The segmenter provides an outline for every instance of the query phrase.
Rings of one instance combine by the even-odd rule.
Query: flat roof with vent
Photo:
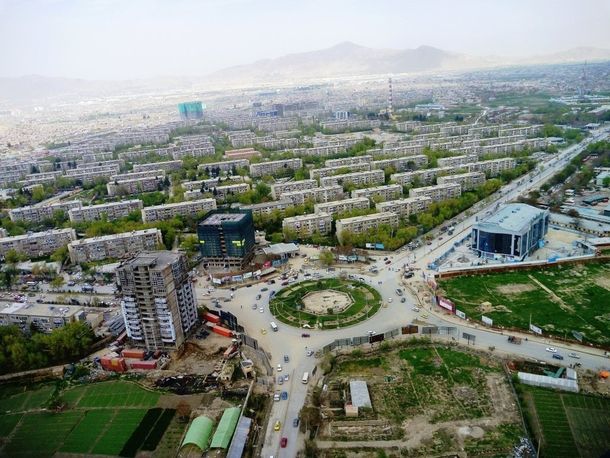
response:
[[[475,226],[483,228],[487,231],[494,227],[501,230],[513,233],[519,233],[524,231],[531,223],[535,219],[548,212],[529,205],[516,203],[518,204],[510,204],[506,205],[497,212],[486,218],[478,222]]]

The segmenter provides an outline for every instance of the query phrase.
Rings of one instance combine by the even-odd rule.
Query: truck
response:
[[[522,343],[522,339],[520,337],[512,336],[508,336],[508,342],[514,344],[520,344]]]

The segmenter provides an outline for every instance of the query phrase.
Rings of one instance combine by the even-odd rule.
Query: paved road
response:
[[[557,362],[545,348],[551,344],[543,339],[530,339],[521,345],[515,345],[507,342],[507,336],[495,331],[461,322],[455,316],[447,316],[436,310],[424,310],[417,312],[412,309],[418,302],[414,295],[408,294],[406,303],[401,303],[395,289],[402,286],[401,269],[407,261],[418,268],[417,275],[425,273],[429,263],[438,257],[449,244],[468,234],[477,217],[481,217],[495,209],[497,205],[513,200],[520,194],[539,187],[588,144],[608,136],[608,130],[597,132],[580,144],[568,148],[544,163],[528,175],[519,179],[517,183],[509,185],[484,203],[470,210],[469,215],[460,215],[454,219],[458,224],[454,236],[443,240],[434,240],[430,246],[425,245],[413,251],[402,250],[390,256],[391,263],[387,266],[380,257],[376,263],[380,272],[373,276],[364,271],[357,274],[378,289],[387,305],[367,321],[348,328],[327,331],[307,330],[311,338],[301,338],[302,330],[278,323],[279,332],[271,332],[269,323],[274,320],[268,309],[269,292],[280,288],[279,284],[271,285],[263,284],[237,289],[231,302],[220,302],[224,307],[237,315],[249,334],[256,337],[264,348],[272,353],[272,365],[283,364],[282,374],[289,373],[290,383],[277,387],[289,393],[288,401],[274,402],[261,457],[294,457],[302,445],[303,438],[292,424],[304,402],[308,386],[301,383],[302,372],[311,372],[316,363],[315,358],[306,356],[306,349],[318,349],[337,338],[364,335],[369,331],[382,332],[417,319],[438,326],[458,326],[458,337],[465,331],[475,336],[476,348],[495,347],[495,352],[518,355],[540,361]],[[572,360],[566,357],[569,352],[576,352],[582,357],[578,360],[584,368],[596,370],[610,365],[610,361],[594,350],[590,351],[581,347],[552,344],[565,357],[564,364]],[[322,269],[307,268],[307,272],[336,277],[340,271],[330,273]],[[214,296],[228,297],[230,292],[226,290],[215,290]],[[288,437],[287,448],[279,448],[280,437]],[[280,420],[282,424],[279,432],[274,431],[273,426],[276,420]],[[283,355],[288,355],[290,362],[284,365]],[[425,313],[429,316],[425,320],[420,316]],[[263,295],[260,300],[255,299],[258,294]],[[251,309],[253,303],[257,305],[256,310]],[[261,333],[261,329],[266,329],[266,334]],[[263,292],[262,288],[270,289]]]

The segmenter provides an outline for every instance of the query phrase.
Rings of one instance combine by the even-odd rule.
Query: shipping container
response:
[[[226,328],[219,326],[214,326],[212,329],[212,331],[223,336],[231,338],[232,336],[233,338],[233,331],[230,330]]]
[[[210,322],[217,324],[220,323],[220,317],[216,315],[212,314],[208,312],[204,314],[203,319]]]
[[[124,358],[143,359],[145,355],[145,351],[144,350],[132,349],[125,349],[122,351],[122,355]]]
[[[124,358],[112,358],[102,357],[101,362],[102,368],[108,371],[120,372],[124,372],[128,369]]]
[[[143,369],[147,370],[156,369],[157,367],[157,360],[150,360],[146,361],[134,361],[130,362],[130,365],[131,369]]]

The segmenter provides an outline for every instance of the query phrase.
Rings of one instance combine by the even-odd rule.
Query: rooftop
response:
[[[201,224],[204,225],[220,225],[226,222],[236,222],[240,221],[245,218],[246,213],[213,213],[204,219]]]
[[[149,267],[157,266],[162,267],[174,263],[179,259],[180,255],[179,253],[175,253],[168,251],[145,251],[140,253],[135,257],[125,262],[124,265],[131,265],[132,267],[136,267],[140,266]]]
[[[35,304],[25,303],[12,303],[0,309],[0,314],[12,314],[28,316],[64,317],[69,317],[74,315],[81,311],[82,307],[78,306],[62,305]]]
[[[487,218],[482,220],[477,223],[477,226],[495,226],[500,229],[512,232],[520,232],[535,218],[546,212],[530,205],[520,204],[508,204]]]

